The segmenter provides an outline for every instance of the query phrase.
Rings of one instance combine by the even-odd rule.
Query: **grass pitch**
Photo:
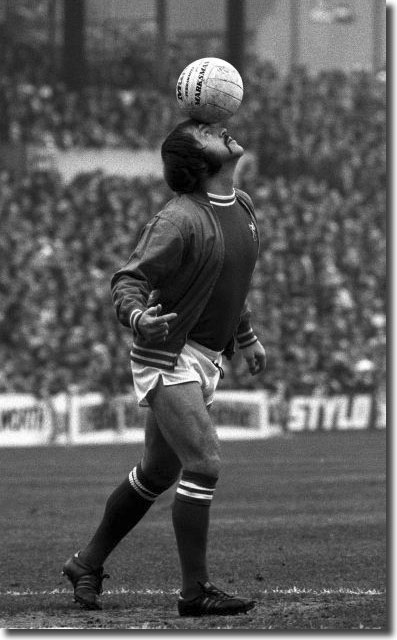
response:
[[[224,465],[211,510],[209,558],[213,582],[227,591],[254,597],[258,606],[246,615],[233,617],[179,618],[175,606],[180,583],[178,562],[170,515],[174,489],[162,495],[143,520],[115,550],[105,565],[112,578],[104,582],[103,612],[83,612],[73,601],[70,583],[59,575],[64,560],[88,541],[102,515],[107,496],[138,460],[142,445],[125,445],[0,449],[0,464],[3,487],[0,514],[2,535],[0,589],[0,627],[10,629],[58,629],[267,630],[387,630],[386,591],[386,432],[367,431],[299,434],[265,441],[223,442]]]

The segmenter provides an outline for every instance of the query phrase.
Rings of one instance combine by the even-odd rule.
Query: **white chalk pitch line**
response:
[[[387,592],[385,590],[369,589],[365,590],[361,589],[345,588],[344,587],[331,589],[324,588],[320,589],[303,588],[295,587],[283,589],[277,587],[269,589],[263,589],[258,592],[264,595],[313,595],[317,596],[326,595],[351,595],[366,596],[383,595]],[[24,591],[12,590],[0,591],[0,597],[25,597],[52,596],[72,594],[73,590],[63,588],[61,589],[57,588],[52,590],[47,590],[37,591],[28,589]],[[104,590],[103,595],[145,595],[149,596],[156,595],[175,595],[179,594],[179,590],[175,589],[170,590],[152,589],[132,590],[134,589],[119,588],[121,589]]]

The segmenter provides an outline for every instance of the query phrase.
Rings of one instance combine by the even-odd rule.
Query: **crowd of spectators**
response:
[[[88,83],[79,90],[69,89],[57,73],[53,73],[47,50],[38,50],[28,45],[8,47],[3,44],[0,48],[0,124],[0,142],[43,145],[43,139],[61,150],[80,148],[126,147],[131,149],[156,147],[163,132],[170,129],[178,114],[169,96],[157,91],[156,85],[152,83],[149,87],[124,81],[117,84],[111,81],[94,84]]]
[[[233,119],[235,126],[244,131],[246,145],[259,152],[262,169],[269,175],[292,175],[308,172],[319,177],[327,176],[338,167],[335,177],[337,186],[350,188],[354,172],[360,171],[363,186],[367,183],[367,173],[382,167],[379,142],[385,130],[386,82],[369,73],[358,72],[347,75],[342,72],[325,72],[312,78],[304,68],[298,67],[286,77],[281,76],[272,64],[249,59],[244,72],[244,99],[242,107]],[[63,150],[78,148],[157,148],[166,134],[181,117],[174,95],[176,79],[170,73],[166,90],[159,92],[153,74],[146,73],[152,82],[143,82],[141,65],[130,57],[112,66],[108,81],[87,84],[79,90],[70,90],[51,69],[48,51],[39,52],[28,46],[8,47],[4,44],[0,49],[0,142],[42,144],[44,139]],[[176,63],[170,62],[169,68],[182,69],[184,64],[182,52],[178,51]],[[188,63],[195,55],[185,58]]]
[[[2,335],[1,350],[0,392],[20,391],[50,394],[67,389],[72,383],[82,390],[102,390],[110,395],[130,389],[129,356],[131,334],[117,323],[111,301],[109,284],[112,273],[127,260],[140,229],[171,195],[162,180],[153,177],[129,179],[96,173],[79,176],[66,186],[57,175],[48,172],[33,174],[16,184],[7,172],[1,174],[1,284],[0,326]],[[385,311],[385,194],[381,192],[371,201],[354,192],[345,196],[308,176],[293,181],[280,177],[274,180],[265,178],[251,192],[256,205],[261,233],[261,250],[250,296],[255,330],[267,348],[268,368],[260,379],[249,378],[239,357],[226,365],[229,370],[224,382],[230,387],[265,387],[276,392],[285,385],[291,393],[339,393],[372,386],[374,373],[384,371]]]
[[[385,156],[386,104],[384,83],[368,73],[325,72],[313,78],[303,69],[296,69],[283,79],[272,66],[254,63],[247,70],[244,105],[232,121],[250,154],[239,175],[240,186],[248,191],[255,202],[261,234],[261,248],[250,297],[256,332],[267,348],[268,368],[260,378],[249,378],[239,358],[226,365],[228,372],[222,386],[264,387],[287,395],[291,393],[336,393],[369,389],[385,380],[386,302],[386,160]],[[111,303],[109,284],[112,273],[128,258],[141,227],[172,195],[161,179],[150,175],[131,179],[94,173],[81,174],[68,184],[54,171],[31,172],[21,179],[4,169],[0,175],[1,259],[0,312],[1,348],[0,392],[17,391],[52,394],[76,384],[81,391],[100,390],[110,395],[131,389],[128,352],[132,336],[117,322]],[[40,141],[49,133],[59,147],[103,146],[156,147],[178,116],[168,95],[107,87],[90,87],[80,94],[67,92],[62,85],[46,84],[40,75],[25,79],[26,58],[17,65],[0,62],[7,71],[1,79],[1,133],[3,140]]]

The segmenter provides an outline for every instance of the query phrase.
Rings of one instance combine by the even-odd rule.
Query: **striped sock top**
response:
[[[133,468],[128,477],[131,487],[143,498],[153,503],[162,492],[162,490],[153,491],[153,487],[148,488],[148,484],[149,484],[143,476],[141,468],[140,463]]]
[[[209,507],[214,496],[217,479],[209,476],[205,476],[202,474],[196,474],[192,472],[183,472],[183,473],[176,490],[176,497],[180,500]]]

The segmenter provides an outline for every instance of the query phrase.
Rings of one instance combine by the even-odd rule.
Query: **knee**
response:
[[[186,467],[189,471],[197,473],[216,478],[218,478],[220,473],[221,467],[221,462],[220,455],[216,452],[212,452],[211,454],[203,455],[194,459],[190,460]]]

